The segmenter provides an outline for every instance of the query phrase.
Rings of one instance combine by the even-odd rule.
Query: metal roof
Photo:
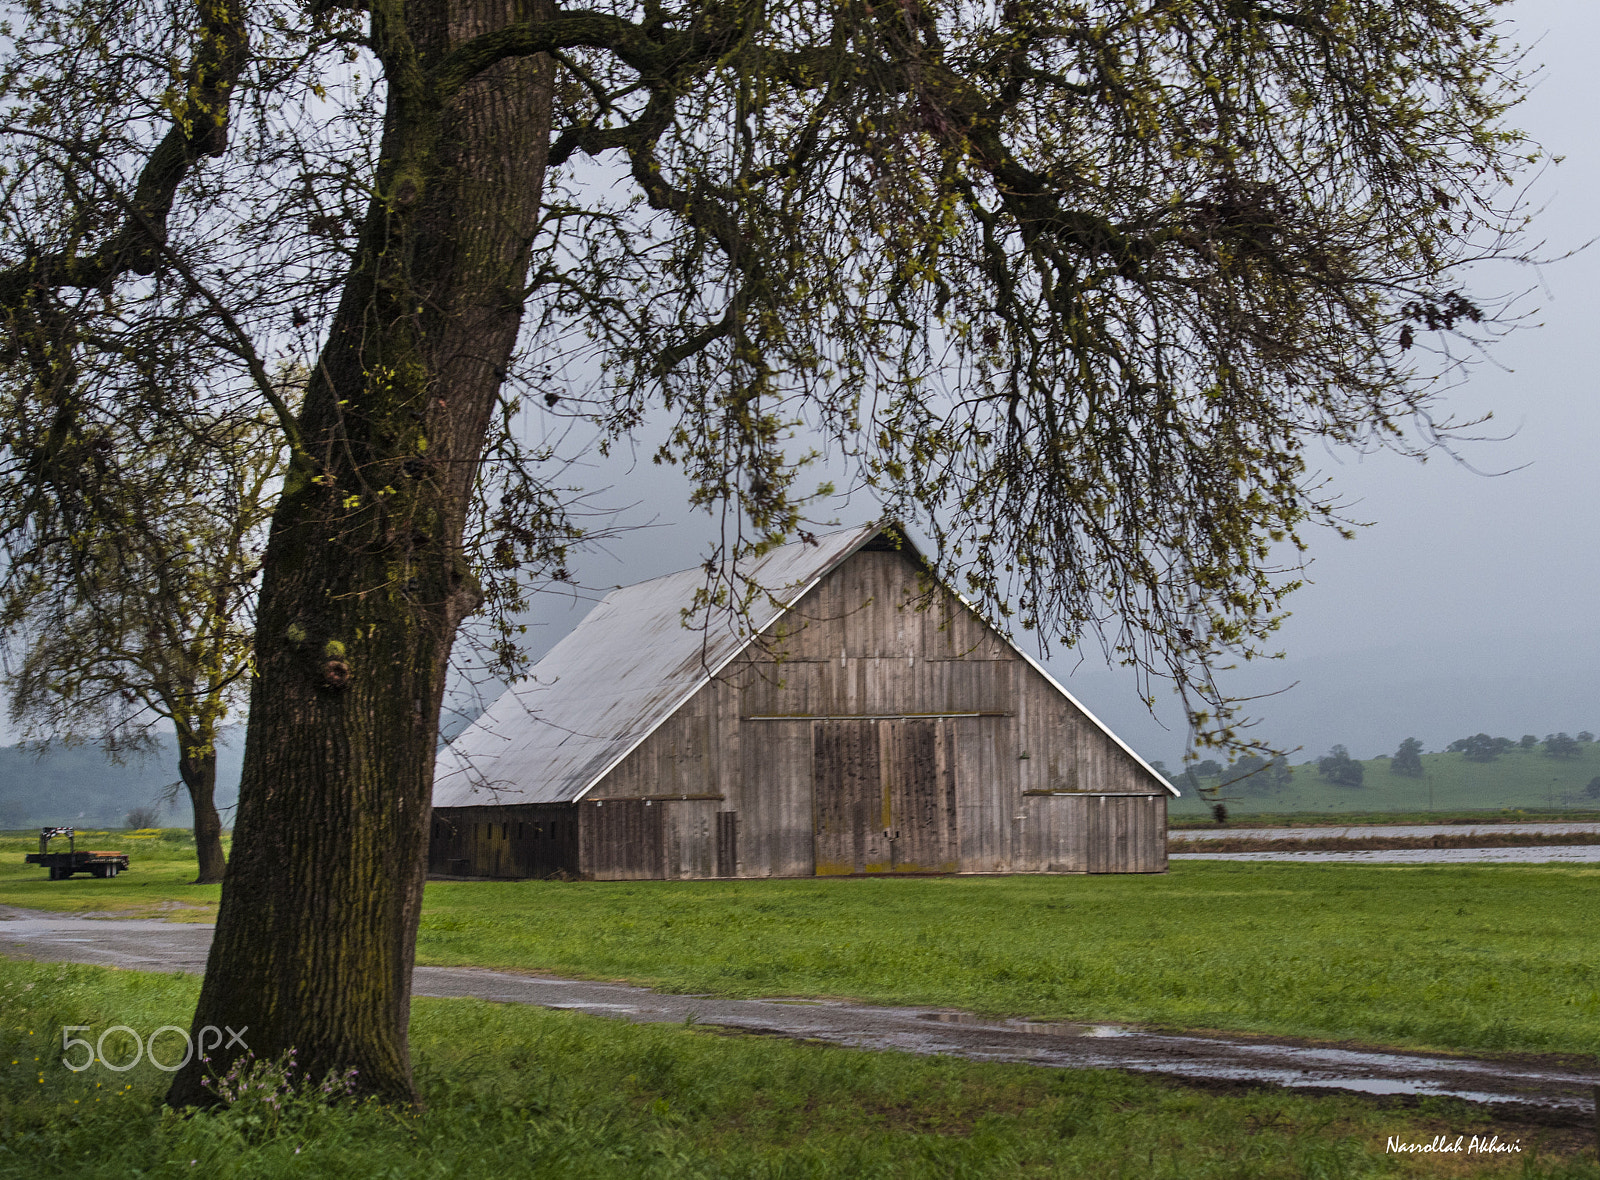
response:
[[[764,630],[836,566],[879,533],[879,526],[871,524],[776,548],[741,571],[743,579],[768,591],[773,602],[755,601],[749,613],[759,623],[752,631],[731,611],[701,629],[685,627],[682,613],[707,581],[707,571],[699,567],[614,590],[533,668],[530,679],[507,690],[440,755],[435,770],[435,807],[571,802],[584,794]]]
[[[528,680],[507,690],[437,758],[433,795],[434,807],[451,807],[572,802],[582,797],[751,642],[831,571],[882,531],[875,523],[775,549],[740,572],[745,582],[767,590],[767,599],[757,598],[744,620],[730,610],[702,628],[685,627],[682,614],[708,579],[704,567],[681,571],[613,591],[535,666]],[[1006,642],[1072,704],[1173,795],[1180,793],[1030,657],[1007,638]]]

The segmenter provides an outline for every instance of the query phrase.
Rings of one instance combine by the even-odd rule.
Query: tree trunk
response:
[[[226,864],[222,843],[222,825],[215,806],[216,754],[213,744],[201,756],[193,757],[186,752],[180,752],[180,775],[192,804],[194,834],[198,863],[197,884],[211,884],[223,881]],[[180,732],[180,750],[185,736]]]
[[[257,618],[256,667],[233,849],[194,1027],[198,1045],[204,1026],[235,1030],[258,1060],[293,1048],[306,1077],[355,1068],[360,1091],[414,1103],[407,1037],[414,945],[424,882],[439,713],[453,635],[478,596],[460,544],[487,426],[519,330],[530,245],[538,223],[549,139],[552,68],[543,57],[501,62],[441,106],[392,61],[376,191],[328,341],[308,389],[299,424],[315,464],[292,470],[273,521]],[[423,0],[403,7],[373,4],[373,38],[379,46],[401,43],[389,21],[400,10],[423,69],[469,37],[548,13],[548,0]],[[225,1047],[176,1075],[167,1100],[176,1106],[209,1101],[202,1079],[242,1051]]]

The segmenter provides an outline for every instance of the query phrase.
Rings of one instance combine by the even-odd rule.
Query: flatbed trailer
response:
[[[81,851],[75,850],[75,829],[70,827],[47,828],[40,829],[40,852],[25,856],[25,863],[48,867],[50,881],[68,879],[76,873],[87,873],[98,878],[113,878],[129,868],[129,856],[122,851],[89,850]],[[48,848],[51,840],[64,835],[69,841],[68,852],[50,852]]]

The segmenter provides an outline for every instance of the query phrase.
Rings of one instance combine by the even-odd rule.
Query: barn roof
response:
[[[698,567],[614,590],[534,667],[528,680],[507,690],[438,757],[433,802],[438,807],[571,802],[579,799],[828,573],[880,534],[880,526],[869,524],[777,548],[751,564],[741,575],[769,592],[750,609],[757,627],[742,626],[733,611],[704,629],[684,627],[683,612],[706,582],[706,570]],[[1173,795],[1180,793],[1086,709],[1031,657],[1017,652]]]

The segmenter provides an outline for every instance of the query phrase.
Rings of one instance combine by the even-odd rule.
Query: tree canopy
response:
[[[1345,746],[1336,744],[1331,748],[1330,753],[1317,760],[1318,773],[1337,785],[1354,788],[1362,787],[1364,783],[1364,765],[1360,762],[1352,759]]]
[[[1578,757],[1582,752],[1579,742],[1565,732],[1547,735],[1544,742],[1546,756],[1560,758],[1569,759]]]
[[[250,722],[236,842],[197,1021],[248,1020],[267,1055],[295,1045],[308,1069],[355,1067],[374,1092],[410,1093],[404,1033],[437,720],[451,643],[465,617],[517,602],[530,573],[559,574],[573,530],[532,438],[542,415],[585,415],[622,440],[654,413],[674,422],[658,458],[685,467],[699,507],[727,511],[735,554],[805,533],[808,491],[792,453],[798,425],[844,456],[891,517],[919,527],[980,608],[1060,644],[1099,632],[1121,660],[1176,678],[1202,731],[1226,737],[1231,713],[1208,671],[1224,653],[1256,654],[1272,637],[1309,523],[1345,525],[1309,457],[1323,443],[1418,450],[1451,432],[1437,394],[1459,338],[1492,335],[1496,310],[1463,288],[1462,265],[1511,251],[1521,220],[1505,188],[1536,154],[1504,120],[1522,81],[1489,0],[1283,6],[1244,0],[1007,0],[1002,5],[724,0],[561,7],[547,0],[372,0],[367,4],[162,0],[23,0],[1,49],[0,374],[28,413],[6,439],[2,494],[27,513],[106,427],[185,431],[238,412],[272,414],[289,462],[263,561]],[[173,1101],[201,1099],[194,1066],[176,1078]]]
[[[1480,762],[1494,761],[1503,753],[1511,749],[1517,744],[1505,737],[1492,737],[1486,733],[1478,734],[1455,740],[1446,747],[1447,752],[1460,753],[1469,760]]]
[[[1423,751],[1423,743],[1418,739],[1409,736],[1401,742],[1395,754],[1391,756],[1390,769],[1392,773],[1409,777],[1422,777],[1424,768],[1420,757]]]

